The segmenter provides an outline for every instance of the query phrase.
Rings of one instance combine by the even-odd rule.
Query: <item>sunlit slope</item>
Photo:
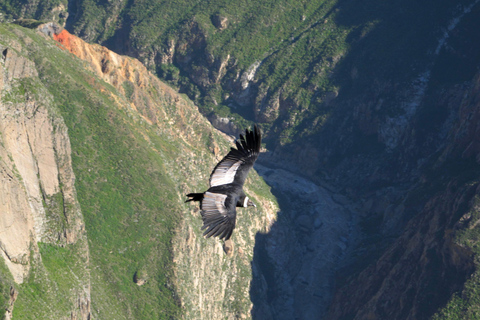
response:
[[[62,118],[68,128],[76,191],[84,221],[89,251],[88,261],[76,262],[77,266],[89,271],[90,313],[96,319],[167,319],[178,318],[189,312],[190,299],[198,300],[198,296],[184,298],[180,293],[195,290],[190,281],[195,280],[200,287],[222,288],[226,301],[233,298],[239,302],[231,306],[219,301],[218,306],[202,313],[206,320],[240,313],[248,314],[251,303],[240,288],[248,288],[251,271],[249,261],[255,233],[266,229],[268,225],[264,208],[257,209],[239,224],[237,236],[232,238],[242,253],[228,257],[224,254],[218,241],[204,239],[199,235],[197,241],[200,245],[188,252],[195,256],[215,254],[216,259],[206,259],[202,266],[191,264],[189,256],[176,257],[174,243],[181,246],[184,238],[183,230],[187,228],[199,232],[201,220],[194,208],[183,203],[185,192],[200,190],[206,187],[210,171],[219,157],[228,150],[229,141],[209,125],[193,104],[151,75],[138,61],[113,54],[99,46],[91,47],[79,40],[75,48],[84,54],[84,62],[68,51],[72,49],[34,31],[11,25],[1,25],[4,42],[7,46],[13,36],[16,48],[33,63],[38,74],[38,80],[52,98],[49,103],[55,115]],[[50,291],[44,293],[46,304],[32,304],[37,295],[36,286],[45,282],[33,274],[24,284],[15,284],[19,291],[13,310],[13,315],[22,318],[20,312],[34,315],[36,311],[29,308],[56,308],[48,306]],[[55,270],[74,268],[61,250],[71,250],[68,245],[63,249],[51,249],[40,244],[40,253],[49,272],[41,275],[59,287],[67,280],[56,275]],[[270,212],[274,213],[273,198],[259,176],[254,173],[247,183],[249,194],[261,204],[272,205]],[[223,264],[231,265],[224,272],[234,279],[239,265],[243,265],[243,276],[234,282],[223,284],[205,281],[209,272]],[[27,96],[36,90],[35,84],[21,83],[18,92]],[[193,279],[183,274],[179,266],[184,266],[197,272]],[[205,295],[203,303],[207,305],[213,301]],[[33,294],[21,294],[27,290]]]

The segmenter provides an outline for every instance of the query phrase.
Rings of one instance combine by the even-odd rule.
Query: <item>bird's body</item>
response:
[[[236,221],[236,207],[256,206],[246,195],[243,190],[243,186],[249,171],[258,157],[260,152],[261,140],[261,135],[256,125],[253,131],[246,130],[245,136],[240,135],[240,141],[235,141],[237,149],[231,148],[230,152],[219,162],[212,172],[210,178],[210,188],[203,193],[191,193],[186,195],[190,198],[185,202],[192,201],[199,201],[204,224],[201,230],[206,229],[204,233],[205,237],[217,236],[221,239],[227,240],[231,237]]]

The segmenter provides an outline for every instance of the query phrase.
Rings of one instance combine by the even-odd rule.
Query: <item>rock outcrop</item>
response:
[[[330,309],[325,319],[428,319],[440,308],[446,305],[452,294],[462,290],[464,282],[468,279],[475,269],[471,251],[457,244],[455,240],[455,230],[461,226],[462,216],[467,213],[473,195],[479,192],[478,185],[464,186],[458,180],[446,185],[446,191],[439,194],[428,201],[423,209],[406,227],[402,235],[374,262],[358,275],[345,275],[345,284],[336,294]]]
[[[201,219],[197,205],[189,204],[184,206],[185,214],[176,233],[173,245],[175,268],[176,286],[182,306],[185,311],[184,319],[224,319],[249,318],[252,305],[249,296],[249,285],[252,278],[251,262],[256,233],[268,231],[271,224],[275,221],[278,208],[273,197],[268,199],[259,191],[266,187],[264,183],[253,171],[246,183],[246,191],[253,200],[260,204],[259,209],[247,210],[239,210],[236,230],[231,240],[224,248],[218,239],[205,239],[201,234]],[[173,139],[178,139],[175,156],[177,161],[170,167],[179,167],[179,170],[170,170],[168,174],[176,181],[183,181],[178,195],[181,202],[185,193],[203,189],[214,166],[227,152],[231,139],[213,129],[207,119],[200,115],[197,108],[149,72],[138,60],[116,54],[102,46],[89,44],[64,30],[53,37],[62,47],[88,63],[88,67],[106,82],[112,85],[127,98],[127,102],[117,100],[119,108],[129,108],[139,115],[150,125]],[[138,270],[134,276],[134,282],[139,286],[148,281]],[[209,149],[207,153],[198,147],[208,140]]]
[[[474,273],[478,272],[477,253],[458,239],[467,229],[476,228],[475,216],[478,209],[480,154],[478,138],[480,75],[477,71],[461,83],[442,82],[440,75],[451,58],[449,51],[460,50],[456,41],[451,39],[455,46],[439,53],[443,63],[433,69],[431,77],[439,77],[429,85],[429,93],[419,105],[416,113],[395,139],[399,145],[390,153],[401,160],[389,162],[398,170],[396,174],[385,168],[376,171],[371,178],[386,181],[398,181],[396,186],[377,189],[376,195],[368,195],[373,201],[366,208],[371,214],[373,219],[365,221],[374,225],[375,215],[380,221],[376,226],[379,237],[392,236],[383,244],[377,242],[368,250],[358,251],[359,261],[372,254],[376,257],[354,274],[342,274],[345,278],[342,286],[338,289],[326,319],[348,318],[353,319],[428,319],[445,306],[452,297],[463,297],[462,292],[469,281],[475,281]],[[463,311],[447,311],[451,316],[466,317]],[[474,237],[465,242],[472,244],[478,240]]]
[[[0,253],[16,284],[22,284],[32,271],[32,265],[42,265],[42,255],[39,248],[39,242],[59,246],[80,245],[83,257],[88,259],[85,228],[75,189],[75,177],[72,166],[70,142],[67,128],[62,119],[55,110],[52,96],[39,81],[35,63],[22,54],[24,50],[22,44],[9,38],[4,38],[0,49],[2,56],[0,63],[0,176]],[[78,288],[72,288],[72,300],[83,301],[88,307],[90,297],[88,272],[77,275],[83,277],[78,283]],[[76,305],[71,312],[79,319],[88,319],[90,314],[89,308]],[[12,297],[7,313],[11,315],[18,292],[13,286]]]
[[[139,29],[122,26],[112,41],[121,43],[122,49],[149,64],[164,63],[165,73],[180,82],[179,67],[188,77],[181,88],[197,99],[205,91],[204,99],[211,104],[224,103],[239,107],[255,106],[247,112],[254,119],[271,123],[269,146],[278,146],[272,158],[280,166],[293,163],[300,173],[320,183],[325,179],[360,204],[358,213],[364,235],[356,245],[341,238],[350,231],[348,223],[332,221],[331,228],[340,226],[326,251],[329,262],[316,254],[322,245],[323,226],[313,209],[290,218],[296,232],[280,225],[271,229],[277,209],[274,199],[262,196],[263,181],[253,173],[248,182],[248,194],[263,205],[256,211],[242,211],[233,245],[202,239],[197,207],[184,205],[173,245],[161,248],[173,252],[175,267],[171,295],[177,293],[187,319],[248,318],[251,309],[266,318],[293,318],[295,307],[300,317],[313,318],[326,311],[326,318],[427,318],[444,305],[478,267],[470,249],[455,242],[455,234],[464,227],[479,190],[479,75],[473,76],[478,66],[478,50],[464,34],[478,35],[478,18],[461,27],[461,22],[480,2],[473,0],[432,8],[428,3],[389,6],[359,16],[365,20],[352,27],[349,19],[358,8],[353,2],[331,10],[297,18],[306,23],[242,62],[231,52],[222,52],[208,41],[240,25],[231,17],[219,12],[209,17],[191,17],[180,23],[182,29],[162,44],[141,40],[135,48],[124,31],[131,31],[133,41],[141,38]],[[17,33],[17,41],[3,41],[0,78],[1,102],[1,160],[0,209],[10,212],[0,217],[0,253],[17,283],[28,281],[34,261],[41,266],[42,248],[69,248],[77,243],[88,260],[81,214],[75,196],[67,130],[52,104],[53,97],[37,82],[40,57],[35,62],[22,53],[30,38]],[[169,202],[181,206],[183,193],[204,189],[211,167],[228,150],[227,138],[213,130],[192,104],[150,74],[137,60],[120,56],[100,46],[87,44],[65,32],[54,32],[59,45],[86,62],[93,74],[82,78],[88,88],[107,93],[112,100],[89,93],[87,101],[103,108],[105,99],[132,119],[172,143],[157,147],[148,133],[138,129],[132,136],[141,136],[160,158],[174,189],[174,196],[168,195]],[[77,318],[88,316],[90,308],[88,270],[70,297],[80,297],[71,309]],[[138,269],[125,277],[135,289],[144,290],[155,277]],[[116,14],[100,20],[111,33],[124,3],[112,2],[105,6]],[[259,259],[274,257],[274,268],[281,269],[287,277],[275,280],[266,261],[250,264],[254,252]],[[95,25],[85,24],[75,26],[86,39],[99,39]],[[257,289],[263,300],[250,302],[248,288],[253,272],[257,277]],[[216,125],[231,133],[239,129],[228,118],[214,117]],[[348,243],[350,258],[333,281],[333,272]],[[265,245],[253,248],[257,230],[272,231]],[[333,265],[328,276],[310,268],[311,263]],[[23,296],[11,290],[8,313]],[[328,46],[312,46],[325,34],[340,36],[325,40]],[[302,262],[288,262],[288,258],[301,251]],[[410,22],[405,29],[397,28],[398,19]],[[269,70],[284,72],[272,81]],[[312,74],[298,74],[302,63]],[[397,37],[381,35],[386,30],[399,33]],[[118,277],[101,281],[110,282],[114,291]],[[271,294],[281,283],[280,298]],[[134,314],[133,308],[126,306],[126,317]],[[452,72],[450,65],[458,66],[463,72]],[[23,11],[35,12],[34,3]],[[419,37],[409,30],[424,30]],[[106,123],[114,112],[108,108]],[[125,228],[134,222],[124,219]],[[388,45],[379,40],[396,40]],[[292,58],[302,62],[291,66]],[[65,12],[64,6],[52,11]],[[417,45],[403,46],[415,40]]]

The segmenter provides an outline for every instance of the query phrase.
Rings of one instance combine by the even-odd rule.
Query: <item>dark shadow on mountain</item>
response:
[[[257,233],[255,237],[255,244],[252,262],[251,261],[252,271],[252,280],[250,290],[250,295],[253,306],[251,313],[252,319],[261,320],[277,319],[278,314],[275,309],[276,306],[284,304],[280,292],[286,289],[281,287],[289,284],[281,282],[282,274],[287,270],[278,270],[267,250],[268,243],[274,239],[277,229],[288,228],[293,228],[294,224],[291,221],[291,215],[286,204],[288,197],[274,186],[272,186],[271,192],[278,200],[280,209],[277,215],[277,221],[271,227],[268,233]],[[266,172],[260,173],[264,178],[272,172],[268,170]],[[294,243],[297,239],[290,239],[290,243]],[[293,309],[289,312],[293,315]]]
[[[78,1],[76,0],[69,0],[67,5],[68,7],[68,14],[69,12],[67,19],[65,23],[65,29],[70,32],[72,32],[72,28],[75,21],[76,21],[77,17],[78,7],[77,9]]]
[[[300,239],[297,219],[301,212],[290,207],[290,197],[272,184],[272,192],[279,200],[280,210],[277,221],[272,225],[270,232],[257,234],[252,265],[251,299],[253,303],[252,319],[332,319],[340,313],[348,320],[356,315],[354,302],[343,312],[338,310],[344,302],[340,289],[350,284],[350,290],[361,290],[360,286],[366,284],[357,278],[366,270],[375,274],[375,264],[383,257],[385,278],[408,251],[401,245],[401,241],[408,242],[416,233],[415,228],[428,228],[429,218],[437,220],[437,215],[423,209],[448,189],[444,181],[458,179],[454,171],[444,173],[439,166],[439,156],[446,144],[446,123],[455,117],[457,110],[438,101],[447,86],[460,85],[471,80],[478,69],[478,62],[473,58],[480,50],[466,48],[464,44],[471,43],[480,29],[475,21],[467,21],[470,27],[459,25],[472,38],[463,36],[455,48],[469,53],[464,56],[451,50],[435,53],[439,40],[452,18],[462,10],[461,4],[471,4],[471,0],[453,3],[401,1],[390,3],[375,0],[371,1],[338,1],[335,17],[338,26],[355,27],[346,40],[351,49],[335,66],[331,79],[339,89],[338,96],[331,102],[316,105],[306,112],[292,139],[293,143],[278,145],[267,138],[267,148],[274,151],[268,162],[319,183],[325,182],[334,186],[337,193],[348,196],[353,202],[362,204],[358,228],[363,232],[363,243],[357,243],[351,255],[338,260],[339,265],[331,267],[337,272],[330,281],[335,306],[325,316],[328,306],[317,314],[299,312],[300,298],[296,293],[311,289],[307,280],[288,283],[284,282],[270,249],[277,237],[290,236],[285,242],[294,244],[308,252],[308,241]],[[422,267],[412,269],[413,282],[409,292],[392,292],[395,302],[379,311],[387,318],[398,319],[417,316],[425,320],[446,303],[453,293],[460,290],[473,269],[468,251],[460,253],[458,262],[452,257],[455,246],[450,240],[442,238],[465,212],[460,210],[452,217],[444,217],[438,228],[437,238],[420,240],[431,241],[432,246],[425,255],[412,255],[411,266],[418,264]],[[415,83],[426,70],[431,73],[413,114],[408,116],[405,124],[400,123],[409,99],[413,101]],[[373,299],[385,279],[379,274],[369,286],[369,290],[355,300],[372,303],[388,303]],[[295,260],[310,258],[291,250],[289,263],[299,266],[303,263]],[[464,72],[454,72],[455,84],[446,72],[455,60]],[[281,128],[290,115],[284,114],[275,121],[274,127]],[[400,306],[402,300],[408,305],[401,305],[402,313],[393,316],[387,312]],[[456,195],[466,204],[472,197],[471,190],[462,195]],[[448,282],[446,286],[435,286],[435,276]],[[460,36],[454,33],[447,41],[455,41]],[[259,173],[269,182],[268,171]],[[328,304],[332,297],[318,297]],[[390,127],[386,126],[386,119],[393,119]],[[390,130],[397,135],[388,140]],[[361,295],[361,292],[349,292],[352,296]],[[423,301],[424,306],[418,309],[419,301]],[[318,122],[322,114],[326,120]],[[423,258],[436,263],[426,263]],[[292,300],[283,299],[288,295]]]
[[[266,241],[269,234],[263,233],[258,233],[255,237],[254,259],[251,263],[252,267],[252,280],[250,290],[250,295],[253,306],[251,313],[252,319],[274,319],[272,315],[272,306],[276,297],[277,286],[274,275],[275,273],[275,269],[268,256],[266,249]]]
[[[103,42],[102,45],[115,52],[119,54],[126,55],[133,57],[138,58],[138,53],[134,50],[132,50],[130,41],[129,37],[133,23],[128,12],[134,4],[134,0],[128,0],[123,10],[128,13],[122,14],[121,17],[124,20],[119,24],[120,28],[116,29],[113,36],[108,38],[108,40]]]
[[[254,167],[270,186],[273,194],[277,199],[280,208],[276,221],[271,227],[268,233],[257,233],[252,268],[251,299],[254,305],[252,312],[253,319],[304,319],[318,316],[324,313],[332,296],[336,264],[344,257],[350,237],[352,216],[344,199],[300,176],[276,167],[270,163],[260,162]],[[311,263],[318,273],[312,273]]]

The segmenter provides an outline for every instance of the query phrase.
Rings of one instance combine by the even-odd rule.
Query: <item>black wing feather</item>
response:
[[[239,139],[235,141],[236,149],[232,147],[230,151],[217,165],[212,172],[210,179],[210,187],[227,184],[234,183],[241,185],[245,184],[244,183],[247,175],[259,155],[261,146],[261,134],[257,126],[255,125],[253,130],[246,130],[245,135],[241,134]]]
[[[214,236],[220,236],[220,239],[228,240],[230,237],[235,227],[236,219],[236,211],[235,204],[228,195],[210,192],[207,191],[201,203],[201,212],[203,223],[202,230],[206,230],[202,234],[208,238]]]
[[[235,142],[237,149],[231,148],[231,151],[236,152],[234,151],[241,150],[243,148],[242,145],[237,141],[239,140],[235,140]]]
[[[239,139],[235,141],[236,148],[232,147],[228,154],[218,163],[212,172],[210,178],[210,189],[204,193],[193,193],[186,195],[191,198],[186,201],[201,201],[200,205],[204,231],[203,235],[207,237],[217,236],[221,239],[228,240],[231,236],[235,227],[236,221],[236,205],[238,198],[238,192],[233,190],[241,190],[249,171],[252,167],[259,155],[261,146],[261,134],[256,124],[253,130],[246,130],[245,135],[240,134]]]

